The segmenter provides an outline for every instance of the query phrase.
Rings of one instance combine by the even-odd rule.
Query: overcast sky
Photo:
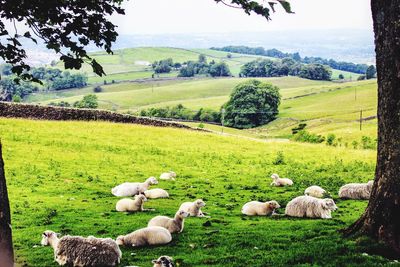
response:
[[[306,29],[335,29],[339,28],[356,29],[372,29],[372,23],[370,7],[370,0],[289,0],[296,14],[285,14],[282,9],[272,15],[272,21],[268,22],[263,18],[254,14],[250,16],[246,15],[243,11],[218,4],[213,0],[130,0],[123,4],[126,11],[126,16],[113,16],[112,20],[119,26],[118,30],[119,34],[127,34],[144,33],[148,34],[169,33],[200,33],[223,32],[256,31]]]

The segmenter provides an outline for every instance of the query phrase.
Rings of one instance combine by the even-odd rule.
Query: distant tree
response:
[[[299,76],[303,78],[314,80],[330,80],[331,78],[332,72],[329,67],[319,64],[306,64],[308,65],[303,65],[299,73]]]
[[[232,54],[230,53],[229,53],[227,54],[227,58],[230,58],[228,59],[232,58]]]
[[[18,103],[22,102],[22,98],[18,95],[14,95],[12,98],[12,102]]]
[[[104,89],[100,86],[97,86],[93,88],[93,92],[98,93],[102,92],[103,90]]]
[[[209,74],[213,77],[217,77],[230,76],[231,74],[228,65],[224,62],[219,62],[221,63],[216,63],[211,65],[209,70]]]
[[[366,75],[366,79],[370,79],[375,78],[376,73],[376,69],[374,65],[370,65],[367,69],[366,72],[365,77]]]
[[[84,96],[82,100],[74,103],[74,107],[79,108],[85,108],[96,109],[98,106],[98,100],[97,96],[93,94],[89,94],[89,95]]]
[[[275,119],[277,115],[281,97],[279,92],[279,88],[270,84],[256,80],[250,80],[239,84],[235,87],[230,97],[230,100],[222,107],[226,110],[225,115],[225,125],[241,129],[246,128],[251,128],[265,124]]]
[[[198,62],[201,63],[207,63],[207,60],[205,55],[204,54],[200,54],[198,58]]]
[[[13,96],[18,96],[22,98],[33,92],[35,92],[39,89],[37,87],[32,85],[32,83],[21,81],[18,83],[15,82],[14,79],[8,78],[4,78],[0,80],[0,100],[3,101],[10,101],[15,97]]]
[[[359,81],[367,79],[366,78],[366,76],[364,75],[359,75],[357,79]]]
[[[166,59],[164,59],[159,61],[155,61],[152,65],[153,68],[155,73],[159,74],[160,73],[169,73],[174,65],[173,60],[170,58]]]
[[[344,79],[344,75],[343,74],[339,74],[338,77],[341,81],[342,80]]]
[[[10,64],[3,64],[1,67],[1,71],[2,75],[7,75],[5,76],[12,75],[12,65]]]

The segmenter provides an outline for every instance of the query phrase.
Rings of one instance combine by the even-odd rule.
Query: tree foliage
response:
[[[278,109],[281,97],[279,92],[279,88],[270,84],[256,80],[250,80],[239,84],[235,87],[230,97],[230,100],[222,107],[226,110],[224,123],[225,125],[241,129],[246,128],[251,128],[265,124],[275,119],[278,114]]]
[[[366,71],[365,75],[366,77],[366,79],[370,79],[375,78],[376,73],[376,69],[374,65],[370,65]]]
[[[120,6],[122,0],[91,0],[69,1],[54,0],[54,1],[37,0],[33,1],[11,0],[0,0],[0,36],[7,37],[0,40],[0,57],[7,63],[12,64],[12,72],[18,75],[22,79],[38,81],[38,79],[29,74],[30,66],[23,61],[27,58],[26,52],[21,43],[22,39],[29,39],[36,43],[37,39],[41,39],[45,44],[48,49],[52,50],[61,55],[59,60],[63,61],[65,69],[80,69],[84,62],[90,64],[96,74],[101,75],[105,74],[102,67],[92,58],[87,53],[84,47],[91,43],[111,54],[112,42],[116,41],[117,33],[115,27],[109,20],[109,16],[115,13],[124,14],[124,10]],[[14,23],[24,24],[29,27],[29,31],[25,32],[18,32],[15,26],[15,33],[5,27],[4,20],[8,20]]]
[[[337,61],[330,59],[326,59],[319,57],[306,57],[302,58],[298,52],[292,53],[286,53],[276,49],[275,48],[266,50],[262,47],[235,46],[226,46],[221,48],[213,47],[211,49],[220,51],[240,53],[243,54],[257,55],[278,58],[282,59],[285,58],[290,58],[300,63],[313,64],[320,64],[329,66],[332,68],[344,71],[347,71],[361,74],[365,74],[365,73],[369,65],[363,64],[357,64],[349,62]]]

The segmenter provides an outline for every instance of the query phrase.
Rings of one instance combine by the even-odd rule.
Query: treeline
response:
[[[88,79],[86,75],[81,73],[71,73],[68,71],[61,71],[60,69],[54,68],[39,67],[37,68],[31,68],[30,73],[33,77],[42,81],[43,85],[40,87],[46,90],[59,90],[86,87]],[[1,73],[3,77],[0,81],[0,100],[9,101],[13,100],[17,102],[22,98],[40,89],[38,85],[35,85],[29,82],[20,81],[19,83],[14,82],[14,76],[11,70],[12,66],[9,64],[3,64],[0,68]]]
[[[275,77],[286,76],[290,75],[313,80],[330,80],[331,78],[332,72],[330,68],[324,65],[320,64],[303,64],[298,62],[291,58],[283,58],[285,59],[272,61],[268,59],[257,59],[253,61],[249,62],[242,66],[241,71],[239,75],[242,77]]]
[[[298,52],[294,53],[285,53],[276,49],[269,49],[267,50],[262,47],[233,46],[226,46],[221,48],[213,47],[209,49],[221,51],[236,53],[265,56],[277,58],[291,58],[299,62],[309,64],[318,64],[327,65],[335,69],[352,72],[354,73],[365,74],[368,67],[368,65],[364,64],[357,64],[349,62],[340,61],[336,61],[332,59],[326,59],[319,57],[306,57],[302,58]]]
[[[71,104],[68,102],[63,101],[59,102],[51,102],[47,105],[51,106],[68,107],[81,108],[96,109],[98,106],[98,100],[97,96],[93,94],[89,94],[89,95],[84,96],[82,100],[78,101],[76,101],[72,104]]]
[[[177,105],[172,107],[167,107],[153,108],[145,109],[140,111],[140,116],[148,117],[165,118],[179,119],[186,120],[190,120],[206,122],[212,122],[221,123],[221,113],[210,109],[201,108],[197,111],[193,111],[185,107],[181,104]]]
[[[193,77],[197,75],[201,75],[215,77],[223,77],[232,76],[228,66],[225,62],[221,62],[217,63],[213,60],[207,63],[207,59],[205,55],[200,54],[197,61],[189,61],[181,63],[174,63],[171,58],[165,59],[159,61],[155,61],[152,65],[153,70],[156,74],[165,73],[169,73],[172,69],[179,70],[178,77]]]

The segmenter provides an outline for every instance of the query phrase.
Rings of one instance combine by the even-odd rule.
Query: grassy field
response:
[[[227,101],[230,94],[235,86],[247,79],[241,78],[220,78],[218,79],[202,79],[184,80],[170,81],[154,83],[125,83],[103,86],[105,92],[97,94],[100,104],[100,108],[109,108],[109,103],[113,103],[119,111],[134,111],[145,108],[181,104],[196,111],[200,108],[211,108],[217,110]],[[292,97],[300,95],[320,92],[322,90],[328,90],[332,87],[341,86],[335,83],[323,81],[314,81],[303,79],[296,77],[281,77],[277,78],[261,78],[260,80],[269,82],[281,88],[283,97]],[[88,94],[91,90],[90,88],[81,90],[67,90],[55,93],[49,98],[49,93],[37,93],[25,101],[30,102],[39,102],[45,104],[52,101],[66,101],[72,103],[81,99],[83,95]]]
[[[176,62],[182,63],[191,60],[197,60],[200,54],[204,54],[209,62],[213,60],[217,62],[223,61],[228,64],[232,74],[237,77],[239,75],[240,69],[244,64],[257,58],[262,58],[276,60],[276,58],[225,52],[208,49],[189,49],[166,47],[139,47],[135,48],[122,49],[114,51],[114,54],[110,55],[105,52],[94,52],[89,54],[94,58],[102,65],[107,75],[100,77],[94,74],[90,65],[84,64],[81,71],[87,74],[89,79],[89,84],[101,84],[105,81],[110,84],[113,81],[126,81],[145,78],[151,78],[153,73],[151,65],[154,61],[171,58]],[[340,73],[344,75],[345,79],[350,80],[356,80],[359,75],[354,73],[336,70],[332,70],[332,79],[337,80]],[[178,73],[173,71],[171,73],[159,75],[165,77],[177,76]],[[63,66],[60,62],[57,67],[62,68]],[[227,54],[231,54],[229,59]]]
[[[307,123],[306,129],[314,133],[326,135],[330,133],[336,134],[340,138],[346,143],[350,144],[354,140],[360,141],[363,135],[376,138],[377,123],[376,119],[372,120],[364,121],[361,130],[359,121],[361,109],[363,118],[377,115],[377,89],[376,80],[358,82],[341,84],[336,87],[332,87],[325,92],[298,98],[286,99],[281,103],[279,118],[275,121],[265,126],[252,130],[254,133],[263,134],[270,137],[291,137],[291,129],[301,123]]]
[[[337,199],[337,189],[346,182],[365,182],[373,177],[376,153],[369,150],[359,150],[286,142],[261,142],[186,130],[93,122],[54,122],[8,119],[0,119],[0,130],[3,146],[12,212],[14,241],[18,263],[27,266],[57,266],[53,261],[52,248],[39,246],[41,234],[46,228],[65,234],[105,237],[115,237],[145,226],[150,218],[160,214],[173,216],[181,202],[202,198],[208,203],[204,209],[212,218],[188,218],[183,234],[174,235],[172,243],[165,246],[131,249],[123,248],[122,265],[151,266],[150,260],[162,255],[169,255],[181,261],[181,266],[381,266],[392,262],[374,254],[380,247],[365,239],[343,239],[337,231],[348,226],[360,216],[366,206],[366,201],[342,201]],[[245,217],[240,214],[241,205],[250,200],[277,200],[283,208],[289,200],[303,194],[305,187],[317,183],[331,192],[339,208],[330,220],[310,219],[298,219],[282,217]],[[169,191],[172,198],[147,202],[145,206],[156,211],[131,214],[113,212],[117,198],[111,195],[110,189],[117,184],[127,181],[142,181],[152,175],[156,176],[166,170],[175,170],[178,175],[177,182],[161,181],[158,186]],[[294,179],[294,186],[287,188],[272,188],[268,177],[275,172]],[[281,152],[284,162],[275,160]]]

